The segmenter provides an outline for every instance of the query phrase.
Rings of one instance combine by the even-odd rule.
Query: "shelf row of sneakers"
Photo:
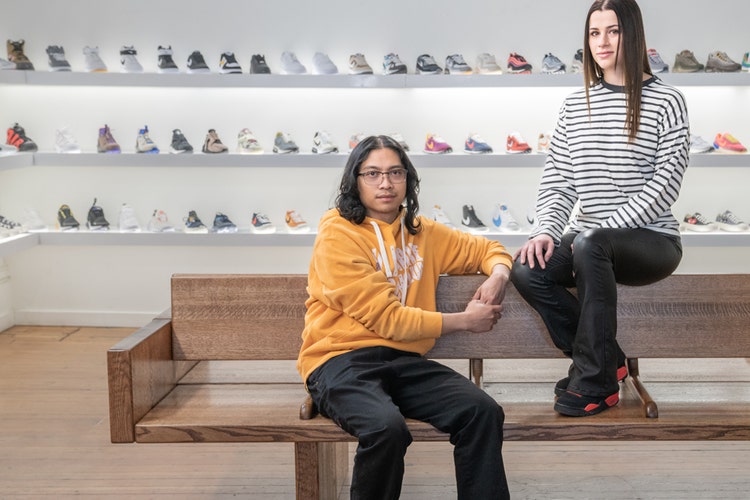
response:
[[[739,140],[729,133],[718,133],[715,137],[713,143],[710,143],[698,135],[691,135],[690,140],[690,147],[689,152],[692,154],[702,154],[714,152],[729,154],[742,154],[747,153],[747,149]]]
[[[741,64],[735,61],[722,51],[715,51],[708,54],[706,63],[705,65],[699,62],[692,51],[688,50],[684,50],[676,54],[674,63],[672,68],[672,72],[679,73],[714,72],[731,72],[750,71],[750,52],[746,52],[743,57]],[[653,73],[663,73],[669,71],[669,66],[655,49],[648,49],[647,54],[650,68]]]
[[[699,212],[691,213],[685,215],[681,224],[681,229],[688,231],[705,232],[720,230],[731,232],[739,232],[750,231],[750,225],[746,222],[738,217],[730,210],[726,210],[723,212],[719,213],[713,221],[709,220]]]
[[[481,135],[474,133],[470,133],[464,142],[463,152],[470,154],[490,154],[494,152],[493,147],[484,140]],[[519,132],[514,131],[507,135],[505,149],[505,154],[527,154],[532,152],[532,148]],[[440,136],[435,134],[427,134],[424,148],[424,152],[430,154],[445,154],[453,152],[453,148]],[[551,132],[541,132],[538,137],[536,151],[538,153],[546,154],[549,150],[549,142],[551,138]]]
[[[506,204],[498,203],[493,206],[491,215],[492,227],[497,231],[504,233],[513,233],[521,231],[521,227]],[[473,205],[463,205],[462,210],[462,216],[460,228],[468,232],[475,234],[481,234],[489,232],[490,229],[477,215]],[[432,219],[454,229],[458,228],[445,213],[440,205],[435,204],[432,209],[431,214]]]

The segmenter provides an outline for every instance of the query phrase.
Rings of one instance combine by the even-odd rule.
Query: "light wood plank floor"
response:
[[[113,445],[109,441],[105,351],[133,329],[54,327],[15,327],[0,333],[0,499],[72,498],[143,499],[223,499],[228,498],[293,499],[293,448],[286,444]],[[514,499],[748,499],[750,494],[750,442],[634,442],[560,443],[514,442],[505,444],[504,456]],[[451,446],[446,443],[414,443],[409,451],[402,499],[434,500],[455,498]],[[689,364],[679,361],[651,362],[648,372],[667,380],[701,376],[714,380],[735,379],[750,380],[750,365],[743,359]],[[495,362],[487,367],[487,377],[547,379],[551,384],[565,368],[560,359],[549,362]]]

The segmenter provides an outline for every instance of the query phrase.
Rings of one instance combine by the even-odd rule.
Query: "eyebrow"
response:
[[[619,24],[615,24],[608,26],[604,27],[604,29],[617,28],[619,28]],[[597,29],[602,29],[595,26],[589,28],[589,31]]]
[[[360,170],[376,170],[381,171],[375,166],[369,166],[363,165]],[[406,168],[402,165],[392,165],[394,166],[387,167],[387,170],[401,169],[405,169]]]

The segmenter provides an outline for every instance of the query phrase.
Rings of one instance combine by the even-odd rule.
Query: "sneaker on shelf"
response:
[[[487,53],[480,53],[477,57],[476,67],[475,68],[477,73],[481,74],[485,74],[496,75],[502,74],[502,69],[497,63],[495,56],[491,54]]]
[[[251,57],[250,70],[250,74],[271,74],[270,69],[265,59],[265,56],[260,54],[256,54]]]
[[[172,139],[170,145],[170,153],[175,154],[193,153],[193,148],[184,135],[180,129],[174,129],[172,135]]]
[[[62,204],[58,210],[57,215],[57,225],[59,230],[64,231],[75,231],[79,230],[80,225],[78,221],[74,217],[70,208],[67,204]]]
[[[270,220],[264,213],[258,212],[254,212],[252,217],[251,224],[251,230],[255,233],[261,233],[265,234],[274,233],[276,230],[276,228]]]
[[[264,151],[257,139],[248,128],[244,128],[238,132],[238,139],[237,152],[244,154],[262,154]]]
[[[111,132],[111,130],[106,123],[104,127],[99,129],[99,132],[97,144],[97,149],[98,153],[115,153],[113,154],[121,153],[121,149],[119,145],[115,140]]]
[[[85,71],[90,72],[107,72],[108,70],[106,65],[99,55],[99,49],[96,45],[95,47],[85,46],[83,49],[84,59],[84,63]]]
[[[521,154],[530,153],[532,149],[519,132],[514,131],[509,134],[507,138],[506,147],[506,153],[511,154]]]
[[[745,52],[743,56],[743,59],[741,65],[741,71],[746,72],[750,71],[750,52]]]
[[[516,232],[520,230],[520,226],[509,210],[507,206],[508,205],[500,204],[495,205],[492,217],[492,224],[501,232]]]
[[[314,134],[312,152],[316,154],[321,154],[338,153],[338,147],[334,143],[329,133],[323,130],[324,131],[318,131]]]
[[[661,73],[669,71],[669,67],[663,60],[658,52],[654,49],[647,49],[647,57],[649,64],[652,73]]]
[[[690,139],[689,154],[696,154],[709,153],[715,150],[714,146],[708,142],[700,136],[691,134]]]
[[[484,233],[488,232],[488,228],[484,224],[477,216],[474,209],[473,205],[464,205],[463,209],[462,226],[468,231],[472,233]]]
[[[24,128],[15,122],[14,126],[8,129],[6,143],[15,147],[20,152],[35,152],[39,149],[33,140],[26,136]]]
[[[418,56],[416,66],[416,74],[428,74],[432,75],[437,74],[443,74],[443,69],[438,66],[434,58],[429,54],[423,54]]]
[[[437,222],[443,224],[452,229],[456,229],[455,225],[452,222],[442,209],[441,206],[437,204],[433,206],[431,214],[431,218]]]
[[[236,233],[238,230],[237,226],[230,220],[228,216],[218,211],[215,215],[211,232],[216,233]]]
[[[213,154],[226,153],[228,152],[228,147],[222,143],[218,136],[217,132],[213,129],[209,129],[204,142],[202,149],[203,153]]]
[[[8,39],[7,42],[7,53],[9,61],[15,64],[15,69],[20,70],[34,70],[34,66],[25,54],[24,49],[25,42],[23,39],[15,41]]]
[[[299,61],[295,53],[288,51],[284,51],[281,56],[281,62],[282,74],[289,74],[293,75],[306,74],[307,70],[305,66]]]
[[[173,51],[171,45],[164,47],[160,45],[157,50],[158,61],[157,62],[157,68],[159,73],[178,73],[179,69],[173,59]]]
[[[137,59],[137,52],[133,46],[122,46],[120,50],[120,55],[121,71],[127,73],[143,73],[143,68]]]
[[[356,133],[351,135],[348,142],[349,151],[353,150],[366,136],[365,134],[360,132],[361,133]]]
[[[289,134],[282,132],[277,132],[274,141],[273,152],[279,154],[283,154],[298,153],[299,149],[298,147]]]
[[[207,233],[209,229],[205,226],[197,215],[196,211],[190,209],[188,216],[183,219],[185,227],[185,232],[194,233]]]
[[[310,229],[307,223],[301,215],[295,210],[290,210],[286,212],[285,221],[288,231],[296,233],[309,232]]]
[[[716,218],[716,223],[721,230],[733,232],[746,231],[750,230],[750,225],[739,218],[729,210],[727,210],[722,213],[718,214]]]
[[[431,134],[427,134],[424,149],[424,153],[435,154],[441,154],[452,153],[452,148],[447,144],[443,138],[437,135]]]
[[[162,233],[163,232],[175,232],[175,227],[169,222],[168,217],[165,211],[161,210],[155,209],[150,220],[147,225],[147,230],[150,232]]]
[[[699,212],[685,215],[683,222],[683,228],[687,230],[699,232],[705,232],[717,230],[717,225],[706,218]]]
[[[533,67],[530,63],[529,64],[523,56],[517,53],[513,52],[509,56],[507,63],[508,72],[512,74],[531,74]]]
[[[92,231],[109,231],[109,222],[106,220],[103,209],[100,206],[96,205],[97,199],[95,198],[89,210],[87,217],[87,228]]]
[[[543,58],[541,72],[543,74],[564,74],[566,71],[566,65],[557,57],[551,53],[547,53]]]
[[[55,148],[57,153],[61,153],[72,154],[81,153],[81,150],[69,127],[66,126],[56,130],[55,137]]]
[[[735,137],[728,133],[718,133],[714,140],[714,148],[721,153],[746,153],[747,149]]]
[[[313,63],[314,73],[318,75],[330,75],[338,73],[338,69],[336,65],[332,62],[328,55],[320,52],[316,52],[313,57]]]
[[[450,54],[446,59],[444,73],[447,74],[466,75],[474,73],[473,72],[472,68],[467,64],[461,54]]]
[[[364,55],[360,53],[356,53],[349,56],[349,73],[355,75],[369,74],[373,74],[372,67],[368,64]]]
[[[22,220],[23,224],[29,232],[42,232],[48,230],[48,226],[44,222],[37,211],[32,208],[24,208],[24,214]]]
[[[409,151],[409,147],[401,133],[395,132],[393,132],[387,135],[390,137],[400,145],[404,151]]]
[[[129,205],[124,202],[120,209],[119,216],[119,228],[120,232],[141,232],[141,227],[135,214],[135,210]]]
[[[135,149],[136,153],[157,154],[160,152],[157,146],[149,136],[149,131],[148,126],[144,126],[144,128],[139,130],[139,132],[137,136]]]
[[[465,141],[464,148],[464,153],[475,154],[486,154],[493,153],[492,147],[485,141],[484,141],[480,135],[475,133],[471,133]]]
[[[48,62],[50,71],[71,71],[70,63],[66,59],[64,49],[60,46],[52,45],[47,47],[46,51],[49,59]]]
[[[734,62],[725,52],[719,51],[709,53],[705,68],[705,72],[739,72],[742,68],[741,64]]]
[[[407,68],[406,64],[402,62],[398,55],[394,53],[390,53],[384,56],[383,69],[383,75],[402,74],[407,74]]]
[[[197,73],[210,73],[210,69],[206,63],[205,59],[200,51],[195,50],[188,56],[187,63],[187,72],[192,74]]]
[[[676,73],[687,73],[700,72],[704,70],[705,66],[699,62],[698,62],[693,53],[689,50],[684,50],[676,54],[672,70]]]
[[[2,58],[0,58],[0,71],[3,70],[17,70],[16,65],[15,63]]]
[[[241,74],[242,70],[240,65],[237,60],[233,52],[223,52],[220,57],[219,66],[219,72],[222,74]]]
[[[583,49],[578,49],[574,55],[573,61],[571,65],[571,73],[577,74],[578,73],[583,73]]]
[[[552,132],[540,132],[538,138],[536,151],[542,154],[546,154],[549,152],[549,148],[552,134]]]
[[[7,236],[12,236],[23,233],[27,232],[27,230],[22,224],[12,220],[8,219],[1,215],[0,216],[0,227]]]

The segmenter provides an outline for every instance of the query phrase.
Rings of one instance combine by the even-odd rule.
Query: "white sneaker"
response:
[[[169,222],[166,212],[162,210],[154,210],[152,217],[148,223],[147,228],[149,232],[155,232],[159,233],[164,232],[175,232],[175,227],[171,224]]]
[[[294,53],[289,51],[284,51],[281,56],[282,74],[306,74],[307,70],[305,66],[299,61]]]
[[[32,208],[25,208],[24,211],[24,215],[22,219],[22,224],[27,228],[29,232],[40,232],[47,231],[48,227],[41,218],[37,211]]]
[[[81,150],[68,126],[66,126],[56,130],[55,147],[57,153],[63,153],[72,154],[81,153]]]
[[[136,58],[137,52],[134,48],[134,46],[122,46],[120,50],[120,60],[122,72],[129,73],[143,73],[143,68]]]
[[[328,55],[320,52],[316,52],[313,57],[314,74],[323,75],[337,74],[338,70],[337,66],[332,62]]]
[[[99,48],[87,46],[83,48],[83,53],[85,57],[85,70],[88,72],[107,72],[107,67],[99,55]]]
[[[313,143],[312,152],[316,154],[321,154],[338,153],[338,147],[333,143],[329,133],[325,131],[317,131],[314,136]]]
[[[715,150],[714,149],[713,145],[709,143],[700,136],[691,134],[690,139],[689,154],[696,154],[709,153]]]
[[[395,132],[393,132],[388,134],[394,141],[398,142],[401,147],[406,151],[409,151],[409,147],[401,133]]]
[[[264,150],[250,130],[244,127],[238,134],[238,141],[237,152],[244,154],[262,154]]]
[[[438,222],[443,224],[452,229],[456,229],[455,225],[452,222],[443,211],[440,205],[437,204],[433,206],[431,215],[432,219]]]
[[[251,231],[255,233],[268,234],[276,232],[276,228],[269,218],[263,213],[259,212],[254,212],[251,221]]]
[[[510,231],[511,232],[516,232],[520,230],[520,226],[508,209],[506,205],[502,204],[497,204],[494,209],[492,220],[493,224],[499,231],[504,232]]]
[[[124,203],[120,209],[119,218],[119,230],[122,232],[140,232],[141,228],[139,223],[135,215],[134,209],[130,206]]]
[[[360,53],[357,53],[350,56],[349,61],[349,73],[354,75],[363,74],[373,74],[372,68],[367,62],[364,55]]]
[[[488,53],[482,53],[477,56],[476,72],[480,74],[502,74],[502,68],[497,64],[495,56]]]

